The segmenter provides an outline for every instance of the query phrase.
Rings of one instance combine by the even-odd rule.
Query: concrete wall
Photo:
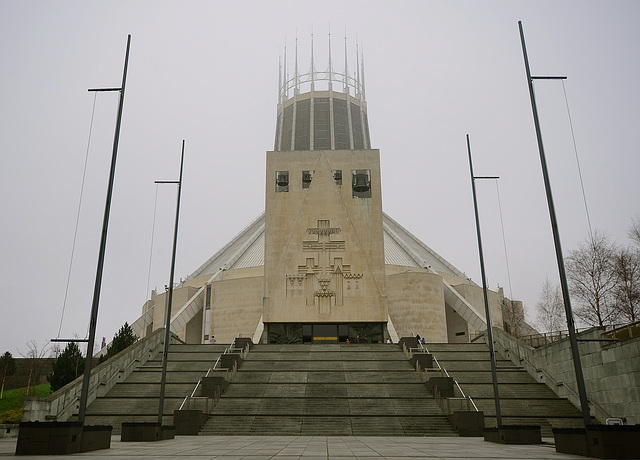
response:
[[[423,337],[429,342],[447,342],[446,325],[446,319],[444,309],[444,293],[442,279],[439,275],[429,273],[425,271],[418,272],[410,271],[387,276],[386,285],[388,301],[389,314],[399,337],[406,337],[417,334]]]
[[[264,277],[222,279],[212,283],[210,334],[214,336],[217,343],[231,343],[238,334],[253,334],[258,324],[262,311],[262,303],[264,283]]]
[[[640,424],[640,337],[611,344],[597,341],[579,342],[579,348],[586,389],[588,398],[604,409],[609,416],[625,418],[627,424]],[[536,380],[545,382],[559,396],[568,398],[579,408],[579,400],[575,394],[577,390],[574,367],[568,338],[543,347],[534,349],[501,330],[493,328],[494,338],[498,346],[497,351],[503,353],[515,363],[523,365]],[[593,328],[578,335],[580,339],[600,339],[603,329]],[[603,422],[607,416],[591,404],[591,414]]]

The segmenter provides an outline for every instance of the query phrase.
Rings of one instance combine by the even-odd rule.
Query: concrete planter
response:
[[[428,389],[433,392],[435,387],[437,386],[440,397],[454,397],[454,385],[452,377],[432,377],[425,383]]]
[[[113,427],[109,425],[97,425],[93,426],[84,426],[83,428],[81,440],[80,452],[86,452],[110,448],[112,429]]]
[[[225,391],[229,384],[224,377],[202,377],[202,386],[201,395],[206,397],[215,398],[221,396]]]
[[[483,437],[485,428],[484,417],[484,412],[480,411],[455,411],[453,414],[453,418],[452,422],[455,428],[458,432],[459,436],[464,437]]]
[[[221,355],[220,367],[223,368],[228,369],[231,371],[236,369],[240,366],[241,362],[241,358],[240,354],[231,353]]]
[[[82,422],[20,422],[18,441],[16,447],[15,455],[54,455],[80,453],[82,429]]]
[[[175,426],[171,426],[161,425],[157,422],[122,422],[121,438],[121,442],[137,442],[141,441],[146,442],[151,442],[166,439],[173,439],[175,436]]]
[[[640,434],[640,425],[588,425],[586,429],[557,428],[553,429],[557,452],[601,458],[608,458],[631,459],[640,458],[640,445],[638,441]]]
[[[416,364],[417,363],[423,371],[424,370],[433,368],[433,356],[428,353],[417,353],[413,354],[409,361],[411,365],[415,368]]]
[[[174,439],[175,437],[176,431],[176,427],[172,425],[164,425],[160,426],[158,438],[159,440],[163,440]]]
[[[197,436],[202,426],[208,417],[200,410],[174,410],[174,415],[175,435],[190,435]]]
[[[532,425],[509,425],[496,428],[484,428],[484,440],[490,442],[505,444],[517,444],[521,445],[540,444],[542,443],[540,428],[540,426]]]

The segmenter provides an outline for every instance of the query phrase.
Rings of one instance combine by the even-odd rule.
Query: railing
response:
[[[419,348],[409,348],[409,353],[412,354],[412,350],[418,350],[421,352],[431,354],[432,358],[441,374],[452,379],[461,396],[462,397],[441,398],[438,391],[437,386],[434,386],[434,396],[438,402],[439,405],[443,411],[445,410],[442,404],[442,399],[453,400],[466,400],[467,410],[470,410],[471,405],[477,413],[478,409],[471,396],[466,396],[462,389],[455,378],[451,377],[445,368],[441,366],[436,357],[431,353],[429,351],[425,344],[418,342]],[[450,409],[451,402],[449,400],[446,405]],[[452,412],[448,412],[450,415]]]
[[[636,337],[640,336],[640,320],[626,325],[614,326],[609,330],[602,334],[602,336],[614,339],[623,340],[627,340]]]
[[[235,347],[236,338],[223,352],[216,360],[214,364],[207,371],[204,377],[198,381],[190,395],[186,395],[178,410],[183,410],[184,406],[190,407],[190,401],[193,399],[212,399],[207,397],[196,397],[195,395],[202,382],[202,379],[209,377],[212,372],[217,372],[224,371],[228,374],[228,369],[217,369],[217,367],[221,361],[222,355],[239,352],[242,358],[244,359],[247,353],[246,349]],[[208,401],[205,403],[207,412],[208,414]],[[238,334],[237,338],[241,338],[243,334]],[[215,400],[213,404],[215,406]]]
[[[575,398],[576,402],[580,400],[578,392],[564,382],[558,382],[545,368],[539,368],[526,357],[521,357],[506,348],[498,341],[494,341],[494,344],[501,348],[502,352],[505,357],[512,353],[517,361],[526,363],[529,368],[535,372],[545,376],[545,381],[549,381],[554,387],[562,387]],[[589,398],[587,398],[588,403],[602,415],[602,421],[612,417],[609,413],[596,402]],[[559,392],[555,391],[553,392],[560,396]]]

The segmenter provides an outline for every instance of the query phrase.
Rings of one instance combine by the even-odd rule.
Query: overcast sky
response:
[[[24,350],[26,341],[87,335],[118,97],[116,92],[97,95],[80,218],[62,328],[59,334],[94,99],[88,88],[117,87],[121,82],[127,34],[133,35],[96,341],[111,337],[123,323],[136,321],[151,290],[168,284],[176,188],[169,184],[156,187],[154,180],[177,179],[182,138],[187,140],[176,278],[188,276],[264,210],[265,151],[273,149],[279,61],[286,39],[291,64],[293,41],[297,32],[301,70],[308,70],[310,35],[314,31],[316,68],[326,66],[328,33],[331,29],[334,67],[342,70],[345,28],[352,71],[356,38],[364,50],[371,144],[381,150],[383,210],[475,281],[480,280],[465,135],[470,134],[476,175],[498,175],[511,285],[507,271],[495,181],[477,183],[489,287],[504,286],[506,295],[522,300],[531,319],[545,278],[556,282],[558,275],[517,24],[522,19],[533,75],[568,75],[565,85],[592,226],[619,244],[628,245],[626,233],[632,218],[640,213],[639,194],[640,60],[640,1],[371,1],[153,1],[4,1],[0,3],[0,213],[3,223],[0,241],[0,352]],[[588,236],[588,228],[562,82],[538,81],[536,94],[564,252],[568,253]],[[152,255],[151,242],[154,207],[157,211]]]

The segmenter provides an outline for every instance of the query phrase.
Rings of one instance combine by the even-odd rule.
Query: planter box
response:
[[[430,369],[433,368],[433,356],[428,353],[417,353],[413,354],[409,361],[414,369],[417,362],[422,370]]]
[[[248,345],[250,350],[252,348],[253,344],[252,339],[250,338],[236,338],[235,341],[235,346],[239,348],[245,349]]]
[[[112,430],[113,427],[109,425],[97,425],[93,426],[84,426],[83,428],[81,440],[80,452],[86,452],[104,449],[109,449],[111,440]]]
[[[601,458],[635,459],[640,458],[640,445],[637,441],[640,437],[640,425],[588,425],[586,429],[579,429],[559,428],[553,429],[557,452]]]
[[[240,366],[241,360],[240,354],[231,353],[221,355],[220,367],[231,370]]]
[[[460,437],[482,437],[484,434],[485,425],[484,420],[484,411],[455,411],[453,414],[453,424]]]
[[[174,410],[174,415],[175,435],[197,435],[208,417],[200,410]]]
[[[176,431],[176,427],[172,425],[163,425],[160,427],[158,439],[163,440],[174,439],[175,437]]]
[[[425,383],[428,389],[433,392],[436,386],[441,397],[454,397],[454,386],[452,377],[432,377]]]
[[[82,422],[21,422],[19,428],[19,432],[15,455],[55,455],[76,453],[80,452],[82,429]]]
[[[521,445],[540,444],[542,443],[540,428],[540,426],[530,425],[509,425],[496,428],[484,428],[484,440],[490,442],[505,444],[517,444]]]
[[[555,441],[556,452],[583,456],[588,457],[589,453],[587,442],[586,430],[582,428],[554,428],[552,429]]]
[[[143,441],[148,442],[157,440],[159,435],[160,424],[156,422],[122,422],[121,438],[121,442],[130,442]]]
[[[221,396],[225,391],[229,384],[224,377],[202,377],[202,385],[201,396],[204,396],[212,398],[216,398],[216,396]]]

